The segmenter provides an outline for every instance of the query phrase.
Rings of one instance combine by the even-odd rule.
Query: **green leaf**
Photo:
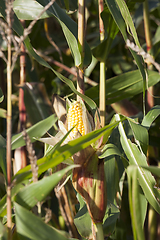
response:
[[[48,168],[52,168],[62,162],[66,160],[74,154],[79,151],[86,148],[87,147],[98,140],[101,137],[108,131],[110,131],[111,134],[111,130],[112,130],[119,124],[117,123],[113,123],[115,124],[110,124],[98,130],[93,131],[87,134],[69,142],[69,143],[62,146],[57,147],[54,153],[49,154],[46,156],[38,160],[37,163],[39,166],[38,173],[40,174],[47,170]],[[30,165],[18,171],[18,173],[13,177],[17,179],[17,180],[27,178],[32,176],[32,174],[30,171]]]
[[[62,178],[67,172],[77,166],[75,165],[71,165],[73,166],[69,166],[64,169],[53,174],[51,176],[45,177],[37,182],[31,184],[26,186],[20,191],[17,194],[14,198],[14,201],[21,205],[22,206],[29,209],[36,205],[37,203],[43,201],[48,195],[51,191],[59,182]]]
[[[128,72],[112,78],[106,80],[106,85],[105,83],[106,91],[106,104],[110,104],[124,99],[132,97],[137,94],[141,93],[143,90],[143,79],[138,69],[134,71]],[[160,78],[159,73],[154,71],[148,71],[148,86],[152,86],[159,82]],[[86,91],[86,95],[91,98],[97,103],[98,103],[99,95],[99,85],[98,85],[94,87],[93,87]]]
[[[49,117],[39,122],[26,130],[26,131],[29,136],[31,140],[31,142],[34,142],[36,140],[32,137],[36,137],[39,138],[45,134],[53,125],[57,120],[57,118],[55,114],[54,114]],[[21,133],[14,135],[12,138],[12,150],[25,145],[25,141],[24,141],[22,133]]]
[[[7,240],[8,239],[7,235],[9,235],[7,233],[7,229],[0,221],[0,240]]]
[[[30,40],[28,36],[24,41],[26,47],[30,55],[40,64],[48,68],[53,71],[58,78],[68,85],[75,94],[80,96],[95,112],[97,108],[97,107],[93,100],[82,94],[77,91],[72,81],[68,79],[56,71],[42,58],[34,51],[32,45],[30,44]],[[71,18],[67,16],[67,20],[66,17],[66,15],[64,15],[64,11],[63,11],[58,7],[57,9],[54,5],[55,9],[55,13],[57,13],[57,10],[60,10],[60,14],[61,18],[63,15],[63,21],[66,22],[67,26],[73,28],[72,31],[75,32],[76,37],[77,35],[77,26],[75,22],[74,23],[72,26],[71,22],[72,22]],[[17,15],[14,15],[13,28],[16,33],[20,36],[23,35],[23,28],[20,22],[16,16]],[[4,18],[5,18],[6,14],[5,13],[5,1],[3,0],[1,1],[0,2],[0,10]],[[86,48],[86,52],[90,54],[90,50],[87,49],[87,46]]]
[[[137,45],[140,46],[137,36],[132,19],[129,12],[128,8],[124,0],[105,0],[108,7],[114,19],[122,34],[125,41],[126,41],[128,37],[127,38],[126,27],[129,33],[130,29],[132,33],[132,36],[134,39]],[[135,60],[143,78],[143,83],[142,87],[143,91],[143,99],[145,99],[145,95],[146,83],[146,74],[144,66],[144,62],[141,56],[138,56],[134,51],[129,48],[129,49]],[[119,8],[118,6],[119,4]]]
[[[131,165],[135,165],[137,168],[138,174],[138,178],[140,186],[141,186],[146,197],[149,202],[158,213],[160,213],[160,205],[158,199],[157,201],[157,196],[158,198],[160,197],[159,194],[155,188],[156,182],[154,178],[151,174],[151,173],[141,168],[143,167],[140,166],[148,166],[146,159],[146,156],[139,150],[137,145],[133,144],[130,140],[128,140],[125,133],[121,121],[119,124],[119,130],[121,137],[121,143],[125,153],[129,160],[130,164]],[[120,119],[119,115],[117,113],[116,116],[117,121],[121,120]]]
[[[0,87],[0,103],[3,101],[4,97],[3,93]]]
[[[42,5],[35,1],[31,0],[25,0],[25,5],[24,2],[21,0],[15,0],[13,3],[13,9],[15,13],[18,17],[19,19],[28,20],[32,20],[36,18],[42,11],[43,9]],[[39,19],[42,19],[47,18],[52,16],[52,15],[48,9],[46,12],[41,15]]]
[[[160,106],[158,105],[156,106],[155,106],[145,115],[143,119],[142,124],[144,127],[150,128],[150,127],[152,123],[160,114]]]
[[[103,149],[101,154],[99,156],[100,160],[102,158],[105,158],[109,156],[115,155],[122,156],[122,155],[118,148],[113,144],[109,143],[110,144],[106,144]]]
[[[137,144],[141,147],[145,155],[147,154],[148,144],[149,146],[149,140],[148,133],[147,129],[143,126],[135,122],[133,122],[133,120],[129,118],[127,118],[132,129],[133,133],[135,139]]]
[[[11,190],[11,199],[13,202],[14,197],[20,190],[24,188],[25,185],[29,183],[29,180],[26,180],[13,186]],[[2,197],[4,198],[1,198],[0,203],[0,217],[3,217],[7,215],[7,194]]]
[[[156,166],[140,166],[143,168],[151,172],[152,174],[157,176],[158,178],[160,175],[160,167]]]
[[[119,217],[120,213],[119,209],[113,204],[108,204],[106,212],[104,219],[103,227],[104,233],[104,235],[110,235],[115,229],[116,223]]]
[[[110,186],[111,187],[107,187],[107,199],[108,205],[114,203],[115,196],[117,192],[118,188],[119,176],[117,169],[118,170],[116,162],[115,157],[111,156],[113,157],[109,157],[105,159],[104,170],[105,168],[105,172],[106,184],[107,182],[106,186]]]
[[[80,203],[80,208],[77,213],[74,219],[74,222],[78,230],[78,231],[82,237],[89,239],[92,235],[92,225],[90,216],[86,205],[84,201],[79,193],[77,193],[77,196]]]
[[[54,3],[50,9],[49,9],[51,12],[57,19],[61,25],[62,28],[67,41],[72,53],[75,62],[75,66],[80,66],[82,63],[85,68],[91,63],[92,57],[90,48],[86,41],[85,40],[84,49],[84,59],[81,58],[81,54],[79,48],[77,38],[78,40],[78,27],[76,23],[58,6],[56,2],[54,2]],[[36,0],[43,6],[45,6],[49,1],[47,0]],[[82,62],[83,60],[83,64]]]
[[[138,47],[140,47],[140,45],[136,31],[136,29],[135,29],[133,21],[128,8],[125,1],[121,0],[116,0],[116,1],[118,5],[124,20],[126,24],[128,33],[133,37],[135,42]]]
[[[0,108],[0,117],[5,118],[6,118],[7,114],[7,111],[4,109]]]
[[[44,223],[41,219],[18,204],[16,203],[14,203],[15,211],[16,228],[20,238],[24,236],[30,238],[28,239],[40,240],[53,239],[53,237],[54,235],[54,239],[61,240],[67,240],[68,238],[68,236],[66,236],[56,229]]]
[[[54,4],[47,10],[46,17],[53,16],[58,20],[62,28],[67,41],[72,53],[75,62],[75,66],[80,66],[82,63],[81,54],[78,45],[78,40],[77,42],[78,37],[78,33],[77,29],[78,29],[76,22],[75,22],[60,8],[56,2],[54,2]],[[32,20],[36,17],[35,16],[39,15],[42,9],[47,5],[49,1],[47,0],[40,0],[34,1],[32,0],[28,0],[24,2],[18,0],[14,6],[17,14],[18,18],[23,19],[28,19]],[[90,64],[92,59],[91,55],[91,51],[87,43],[85,41],[85,54],[84,61],[83,65],[86,67]],[[37,5],[36,11],[34,11],[35,6]],[[33,10],[30,9],[33,5]],[[30,10],[28,11],[29,8]]]
[[[142,212],[141,207],[145,207],[141,205],[143,204],[142,203],[140,197],[140,187],[137,180],[138,176],[138,171],[136,167],[136,170],[133,166],[129,166],[127,169],[128,178],[129,188],[129,200],[131,217],[132,223],[132,227],[133,231],[134,239],[141,240],[141,239],[144,240],[145,238],[144,234],[143,227],[144,222],[142,220]],[[143,212],[144,215],[146,215],[147,205],[146,206],[145,212]]]

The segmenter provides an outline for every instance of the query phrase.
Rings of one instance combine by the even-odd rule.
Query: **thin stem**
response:
[[[152,44],[151,35],[150,27],[149,14],[148,0],[145,0],[143,4],[143,8],[144,24],[145,36],[147,48],[147,52],[150,53],[151,53]]]
[[[12,217],[11,198],[11,145],[12,125],[12,105],[11,101],[12,89],[12,83],[11,58],[12,56],[11,51],[11,47],[12,29],[11,30],[12,22],[12,0],[10,1],[6,1],[6,13],[8,26],[7,27],[8,48],[8,52],[7,71],[7,148],[6,152],[7,158],[7,219],[8,235],[8,239],[10,240],[11,238]]]
[[[148,0],[145,0],[143,4],[143,9],[144,23],[145,37],[147,49],[147,52],[150,54],[152,54],[152,42],[150,26],[149,13]],[[148,110],[154,106],[154,97],[153,99],[154,92],[153,87],[150,87],[147,95],[147,105],[148,109],[146,110],[150,111]],[[148,68],[148,69],[153,70],[153,65],[152,67],[151,62],[147,62]]]
[[[24,100],[24,91],[21,87],[19,90],[19,115],[20,127],[20,131],[21,131],[25,128],[26,120],[26,110]],[[20,85],[23,85],[26,81],[26,62],[25,51],[25,47],[23,43],[21,43],[21,47],[20,64]],[[21,161],[21,168],[24,168],[27,164],[26,147],[24,146],[23,145],[20,149],[20,153],[21,158],[17,160],[20,161]],[[25,25],[25,21],[23,20],[20,20],[24,28]]]
[[[145,32],[145,36],[147,48],[147,52],[150,54],[152,54],[152,42],[150,26],[149,13],[148,0],[145,0],[143,4],[144,25]],[[156,211],[151,207],[153,206],[149,206],[148,217],[148,228],[149,240],[155,240],[157,237],[157,226],[156,221],[157,215]],[[154,90],[153,86],[149,88],[147,94],[147,110],[149,111],[154,105]],[[151,65],[151,62],[147,62],[148,68],[148,69],[153,70],[153,65]]]
[[[84,94],[85,89],[84,88],[84,68],[83,64],[84,56],[84,48],[85,30],[85,0],[79,0],[78,11],[78,37],[79,47],[80,49],[82,62],[80,67],[78,68],[77,69],[77,91],[83,94]],[[80,98],[77,94],[77,101]]]
[[[100,62],[100,83],[99,100],[100,115],[101,121],[101,126],[104,127],[105,125],[105,120],[106,108],[105,93],[106,95],[105,88],[105,78],[106,66],[105,62]],[[103,4],[103,0],[99,0],[99,23],[100,39],[101,43],[104,39],[105,34],[103,22],[101,17],[101,13],[102,13],[104,7]]]

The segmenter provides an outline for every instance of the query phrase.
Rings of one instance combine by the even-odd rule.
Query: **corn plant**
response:
[[[159,179],[160,172],[159,165],[159,118],[160,113],[159,94],[160,67],[159,62],[159,46],[160,42],[159,31],[159,1],[140,0],[134,1],[115,0],[93,1],[26,0],[0,0],[0,105],[0,215],[0,239],[32,239],[36,240],[51,239],[63,240],[68,239],[89,239],[98,240],[109,239],[122,240],[127,239],[141,240],[145,239],[154,240],[158,239],[160,204]]]

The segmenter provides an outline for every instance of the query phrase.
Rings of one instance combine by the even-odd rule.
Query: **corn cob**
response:
[[[77,102],[72,103],[68,111],[67,117],[68,125],[68,130],[69,130],[75,126],[75,127],[72,131],[72,136],[75,137],[75,136],[78,131],[82,134],[80,135],[85,135],[85,130],[82,114],[83,114],[82,109],[82,107],[80,103],[76,101]]]

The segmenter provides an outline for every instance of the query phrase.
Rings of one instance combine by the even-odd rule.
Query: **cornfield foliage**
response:
[[[78,23],[79,18],[78,9],[83,1],[61,0],[55,0],[47,10],[43,10],[50,0],[18,0],[10,1],[0,0],[0,134],[0,239],[26,240],[30,239],[39,240],[54,239],[59,240],[72,239],[158,240],[160,236],[160,199],[159,182],[160,170],[159,166],[160,108],[159,84],[160,78],[159,54],[160,50],[160,2],[156,0],[103,0],[103,10],[99,16],[99,1],[89,0],[85,1],[85,36],[83,53],[79,40]],[[10,104],[12,104],[12,119],[11,154],[12,161],[11,186],[11,227],[8,227],[7,187],[9,183],[8,175],[7,148],[7,138],[8,94],[7,87],[8,82],[9,50],[9,37],[11,37],[11,52],[12,84]],[[76,129],[76,124],[72,129],[66,127],[68,110],[75,100],[79,96],[84,124],[87,130],[83,136],[77,131],[76,137],[72,135],[72,131]],[[105,63],[105,100],[100,93],[100,64]],[[84,94],[77,89],[77,75],[78,69],[84,73]],[[99,18],[103,19],[104,33],[104,38],[100,41]],[[99,111],[100,100],[105,101],[105,113]],[[10,22],[7,15],[8,11],[6,2],[11,2]],[[101,126],[100,122],[101,114],[105,116],[105,125]],[[25,105],[20,110],[20,102]],[[8,33],[10,23],[12,31]],[[103,228],[99,230],[99,221]],[[22,62],[21,55],[26,59]],[[21,82],[21,76],[26,79]]]

